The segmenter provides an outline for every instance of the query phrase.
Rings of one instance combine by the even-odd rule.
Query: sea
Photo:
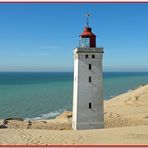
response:
[[[0,72],[0,119],[11,118],[23,118],[26,120],[31,120],[50,119],[55,117],[59,115],[64,111],[72,111],[73,82],[73,72]],[[113,97],[118,95],[132,90],[140,86],[148,83],[148,72],[104,72],[103,75],[104,99],[105,100],[111,99]]]

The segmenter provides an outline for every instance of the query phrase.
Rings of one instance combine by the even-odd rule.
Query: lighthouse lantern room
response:
[[[96,35],[92,33],[91,28],[87,27],[85,27],[83,32],[80,36],[79,48],[80,47],[96,47]]]

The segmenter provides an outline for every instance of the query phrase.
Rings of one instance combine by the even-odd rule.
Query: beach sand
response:
[[[104,102],[105,111],[104,112],[105,128],[103,129],[86,130],[74,131],[71,128],[71,121],[72,113],[68,111],[59,116],[55,119],[49,120],[35,121],[27,122],[29,121],[8,120],[4,125],[8,128],[0,129],[0,144],[148,144],[148,84],[126,93],[115,97],[109,100]],[[4,121],[0,120],[0,125],[2,125]]]

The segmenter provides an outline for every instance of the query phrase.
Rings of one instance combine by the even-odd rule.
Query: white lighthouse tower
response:
[[[103,98],[102,77],[102,64],[103,48],[100,48],[96,47],[96,38],[95,34],[92,33],[92,29],[89,27],[88,20],[89,14],[87,17],[87,23],[82,34],[80,36],[79,47],[74,49],[74,69],[73,100],[73,117],[72,126],[74,130],[89,129],[94,129],[103,128],[104,126],[104,117],[103,102]]]

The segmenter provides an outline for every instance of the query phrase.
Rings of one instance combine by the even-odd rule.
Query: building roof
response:
[[[89,36],[87,37],[92,36],[97,36],[93,33],[92,32],[90,27],[85,27],[81,35],[80,36],[84,37]]]

